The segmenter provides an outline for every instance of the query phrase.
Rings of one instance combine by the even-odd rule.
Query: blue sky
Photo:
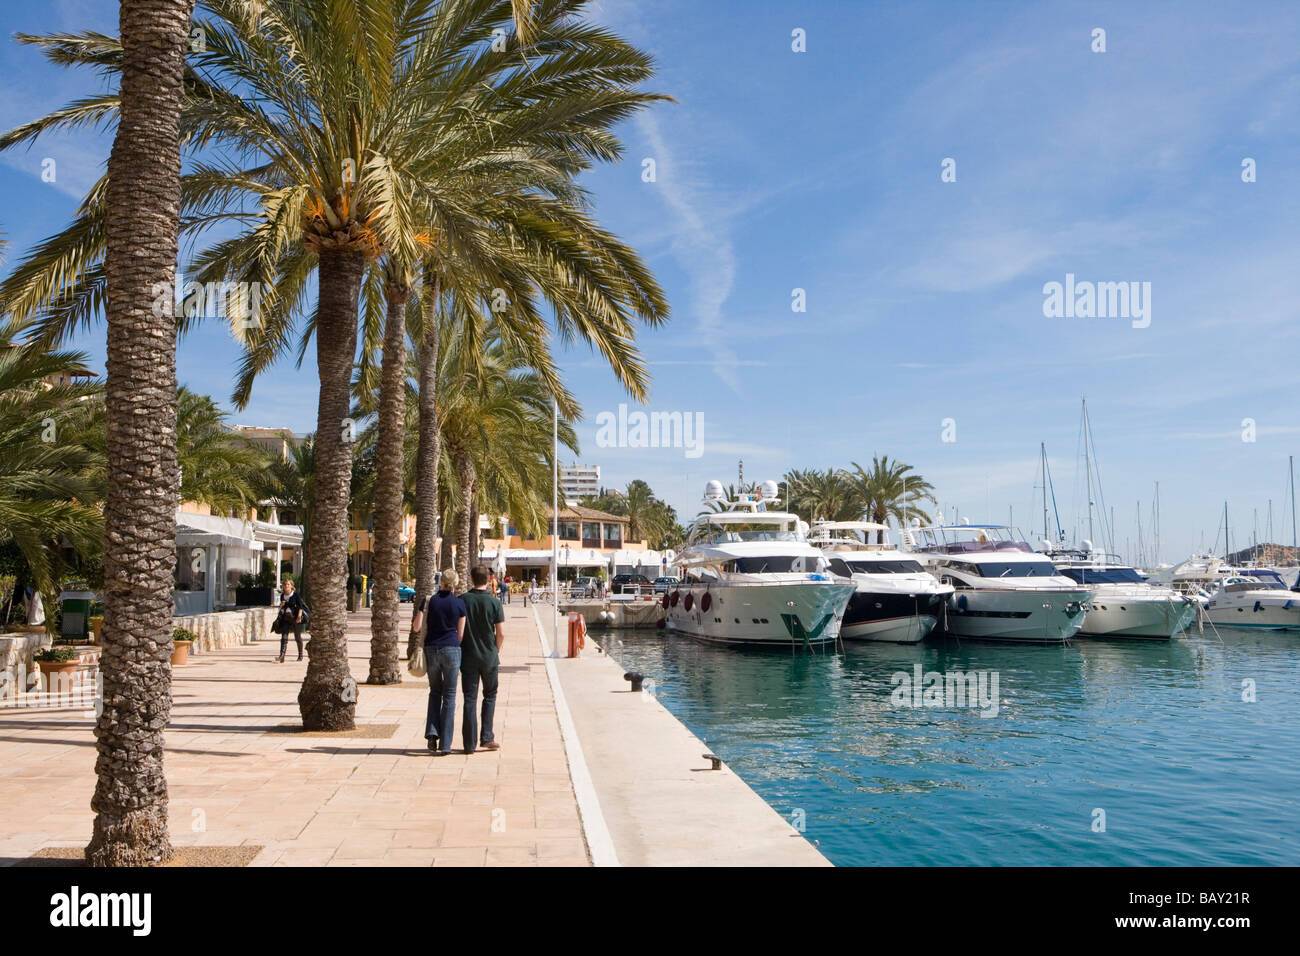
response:
[[[595,416],[627,400],[599,359],[582,346],[565,353],[565,369],[585,409],[580,460],[601,465],[606,485],[644,478],[683,514],[693,514],[706,479],[734,480],[739,457],[749,478],[777,477],[789,468],[844,466],[882,452],[911,463],[935,485],[944,510],[1042,528],[1035,484],[1040,441],[1047,444],[1063,524],[1082,523],[1078,403],[1087,395],[1107,505],[1116,508],[1116,546],[1135,548],[1138,501],[1147,528],[1154,482],[1161,482],[1163,558],[1213,544],[1225,498],[1231,509],[1234,547],[1248,545],[1255,511],[1263,528],[1272,498],[1276,540],[1291,541],[1286,456],[1300,453],[1296,354],[1300,354],[1300,8],[1288,3],[1216,4],[813,3],[598,0],[592,14],[654,53],[662,69],[655,86],[677,98],[625,125],[626,161],[589,176],[601,219],[642,251],[673,303],[672,323],[640,339],[654,376],[648,410],[704,413],[704,455],[689,460],[682,449],[597,448]],[[63,224],[107,157],[108,139],[88,133],[0,157],[11,258]],[[8,88],[0,113],[5,128],[99,87],[99,78],[47,67],[32,51],[8,42],[0,50]],[[1045,318],[1043,286],[1070,273],[1081,281],[1151,283],[1151,325],[1137,329],[1125,318]],[[280,367],[258,385],[239,423],[314,428],[315,367]],[[215,324],[181,342],[180,380],[223,399],[229,393],[237,347]],[[116,27],[115,4],[17,4],[4,2],[6,33]],[[78,342],[102,362],[102,326]],[[41,181],[41,159],[57,160],[57,182]],[[1242,159],[1255,160],[1257,181],[1242,182]],[[956,160],[956,182],[940,181],[945,158]],[[1106,30],[1106,52],[1092,52],[1094,28]],[[806,312],[791,311],[793,289],[805,290]],[[791,50],[795,28],[806,32],[806,53]],[[655,159],[655,182],[642,181],[643,159]],[[1245,418],[1255,420],[1255,442],[1241,441]],[[942,441],[944,419],[954,420],[956,441]]]

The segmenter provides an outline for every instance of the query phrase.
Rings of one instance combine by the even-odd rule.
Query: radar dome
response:
[[[777,483],[772,480],[768,480],[761,483],[759,487],[760,497],[765,500],[775,499],[779,491]]]
[[[717,480],[711,480],[706,483],[704,494],[704,498],[708,500],[717,500],[724,497],[724,491],[722,483]]]

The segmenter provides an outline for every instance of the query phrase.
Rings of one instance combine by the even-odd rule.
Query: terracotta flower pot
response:
[[[174,648],[171,660],[173,666],[183,665],[188,663],[191,641],[175,641]]]
[[[42,676],[42,689],[52,693],[63,690],[70,690],[75,680],[75,673],[81,664],[77,659],[69,662],[45,661],[36,661]]]

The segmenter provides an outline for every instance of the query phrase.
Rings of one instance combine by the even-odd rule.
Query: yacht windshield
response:
[[[728,570],[746,574],[801,572],[814,572],[819,570],[821,559],[813,556],[798,556],[778,555],[761,557],[738,558],[728,564]]]
[[[1048,577],[1055,576],[1059,573],[1053,564],[1049,561],[1038,561],[1007,563],[993,562],[981,562],[976,566],[981,576],[993,578],[1032,577]]]
[[[856,559],[845,562],[852,572],[879,574],[884,573],[918,573],[924,570],[921,564],[914,560],[870,560]]]
[[[771,524],[736,524],[723,527],[711,526],[707,534],[707,541],[717,544],[759,541],[794,541],[799,539],[793,532]]]
[[[1248,572],[1250,576],[1256,579],[1259,583],[1260,588],[1267,589],[1277,589],[1286,590],[1286,586],[1280,575],[1270,570],[1259,569],[1255,569]]]
[[[1100,568],[1066,567],[1058,572],[1080,584],[1114,584],[1143,583],[1144,579],[1134,568]]]

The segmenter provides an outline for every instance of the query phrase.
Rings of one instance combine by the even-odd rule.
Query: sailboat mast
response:
[[[1044,540],[1051,540],[1048,533],[1047,481],[1047,462],[1045,450],[1045,442],[1040,442],[1040,449],[1041,465],[1043,470],[1042,491],[1043,521],[1043,534]]]
[[[1086,405],[1086,397],[1082,401],[1082,410],[1084,441],[1086,482],[1088,515],[1088,537],[1090,541],[1094,540],[1093,515],[1093,503],[1089,432]]]
[[[1230,557],[1229,531],[1228,514],[1228,504],[1225,500],[1224,511],[1225,550],[1225,562],[1228,562]]]
[[[1296,562],[1298,557],[1296,543],[1296,523],[1295,500],[1294,465],[1294,456],[1289,456],[1290,468],[1290,480],[1291,504],[1293,531],[1293,543],[1292,562]]]
[[[1160,512],[1159,489],[1159,481],[1155,482],[1155,513],[1154,546],[1155,554],[1154,565],[1159,568],[1160,528]]]

